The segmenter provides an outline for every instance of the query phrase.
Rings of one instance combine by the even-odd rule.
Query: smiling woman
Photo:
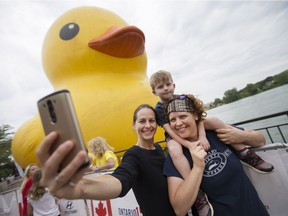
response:
[[[166,108],[166,112],[168,117],[171,128],[177,135],[184,139],[194,142],[194,145],[190,145],[189,148],[183,147],[183,152],[190,164],[191,170],[188,177],[184,179],[179,173],[174,165],[170,156],[168,155],[164,168],[164,173],[168,179],[169,197],[176,214],[183,215],[191,208],[195,201],[200,187],[207,196],[209,201],[212,205],[216,215],[226,216],[235,215],[247,216],[254,215],[260,216],[269,215],[250,180],[244,171],[243,166],[231,147],[221,142],[215,131],[206,131],[206,137],[210,144],[210,149],[206,152],[200,144],[197,125],[202,119],[204,111],[203,107],[199,105],[196,98],[190,94],[185,96],[176,98],[170,102]],[[259,132],[254,132],[248,136],[247,135],[250,131],[245,132],[240,135],[247,138],[245,143],[251,146],[256,145],[255,140],[262,140],[263,135]]]
[[[167,215],[171,216],[175,215],[172,207],[169,201],[167,184],[167,180],[163,175],[163,167],[166,158],[159,144],[154,144],[154,138],[157,128],[155,111],[149,104],[142,104],[135,109],[133,116],[133,128],[137,135],[137,141],[135,145],[126,151],[123,157],[122,162],[114,171],[112,174],[89,178],[83,178],[84,171],[78,171],[78,167],[83,161],[83,155],[85,158],[86,152],[79,153],[75,158],[65,169],[58,173],[58,166],[68,153],[74,143],[70,142],[63,143],[51,156],[50,149],[57,138],[57,134],[54,132],[46,137],[40,147],[37,153],[38,158],[41,162],[43,175],[43,184],[48,187],[50,192],[54,193],[58,198],[73,199],[92,199],[96,200],[111,199],[125,196],[129,191],[132,188],[143,215],[148,216],[152,216]]]

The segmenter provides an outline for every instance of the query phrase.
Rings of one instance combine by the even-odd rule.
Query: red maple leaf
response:
[[[105,207],[104,209],[104,206],[102,202],[100,201],[98,205],[98,208],[95,208],[95,210],[98,216],[106,216],[106,212],[107,214],[106,209]]]

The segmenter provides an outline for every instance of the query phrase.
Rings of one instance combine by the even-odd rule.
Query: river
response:
[[[288,110],[288,84],[251,96],[213,109],[207,111],[207,116],[215,116],[226,122],[230,124],[247,120],[276,113],[286,111]],[[253,129],[266,126],[271,126],[271,125],[287,123],[288,121],[288,116],[286,115],[255,123],[252,123],[245,125],[245,128],[249,128]],[[285,134],[285,137],[288,137],[288,127],[286,126],[282,129]]]

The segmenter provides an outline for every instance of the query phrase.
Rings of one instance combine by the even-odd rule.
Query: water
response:
[[[215,116],[224,121],[230,124],[239,122],[251,119],[268,115],[288,110],[288,85],[284,85],[258,94],[253,96],[242,99],[207,111],[208,116]],[[284,116],[276,117],[275,118],[247,124],[242,126],[246,128],[254,129],[259,128],[280,124],[288,123],[288,115]],[[281,127],[283,133],[286,140],[288,140],[288,126]],[[272,129],[272,133],[277,136],[280,136],[279,131]],[[283,142],[283,139],[277,138],[276,142]],[[268,135],[264,134],[265,138]]]

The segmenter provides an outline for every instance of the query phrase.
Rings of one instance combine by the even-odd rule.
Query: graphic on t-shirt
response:
[[[232,153],[230,149],[227,148],[223,153],[221,152],[217,152],[216,148],[208,152],[208,154],[205,159],[205,167],[203,176],[206,177],[211,177],[216,175],[221,172],[224,168],[227,162],[227,157]]]

